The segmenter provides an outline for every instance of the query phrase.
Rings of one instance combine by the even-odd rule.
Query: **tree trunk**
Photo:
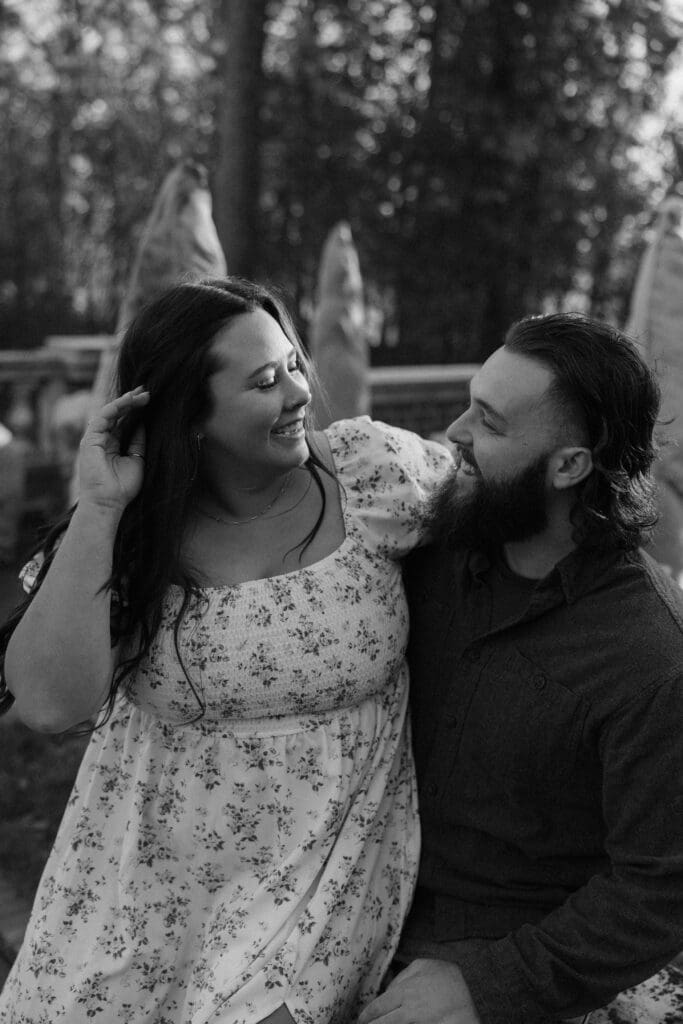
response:
[[[266,0],[223,0],[221,5],[226,43],[223,70],[223,87],[218,116],[219,147],[217,177],[214,183],[216,224],[230,273],[253,277],[258,265],[258,226],[260,113],[263,83],[262,62]]]

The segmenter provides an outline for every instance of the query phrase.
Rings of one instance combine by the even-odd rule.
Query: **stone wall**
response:
[[[431,365],[427,366],[385,367],[373,368],[370,373],[372,417],[390,424],[414,431],[424,437],[440,434],[462,413],[469,403],[469,381],[479,367],[472,363],[452,366]]]

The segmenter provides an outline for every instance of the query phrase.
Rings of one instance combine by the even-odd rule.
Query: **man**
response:
[[[659,401],[658,385],[629,339],[607,325],[573,314],[522,319],[472,379],[470,408],[447,430],[461,461],[433,502],[434,544],[412,555],[406,573],[411,612],[411,691],[423,837],[419,885],[399,951],[398,966],[407,965],[360,1017],[360,1024],[529,1024],[578,1018],[659,971],[683,948],[683,596],[639,545],[654,520],[650,474]],[[672,1016],[594,1016],[600,1020],[683,1020],[683,994],[677,992]]]

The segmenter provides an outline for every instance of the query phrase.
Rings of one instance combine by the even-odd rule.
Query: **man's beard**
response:
[[[545,483],[548,455],[542,455],[514,476],[505,480],[484,480],[480,475],[474,478],[472,487],[463,488],[458,481],[458,463],[433,494],[429,505],[428,524],[432,538],[452,548],[461,545],[496,552],[504,543],[525,541],[543,531],[548,521],[546,503]]]

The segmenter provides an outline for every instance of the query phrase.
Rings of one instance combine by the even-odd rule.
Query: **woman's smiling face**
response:
[[[236,317],[216,334],[211,350],[215,366],[207,382],[211,412],[197,427],[202,436],[203,459],[229,469],[244,480],[257,480],[280,474],[303,464],[308,458],[309,452],[304,429],[305,410],[311,399],[311,393],[301,365],[300,354],[274,318],[260,308]]]

